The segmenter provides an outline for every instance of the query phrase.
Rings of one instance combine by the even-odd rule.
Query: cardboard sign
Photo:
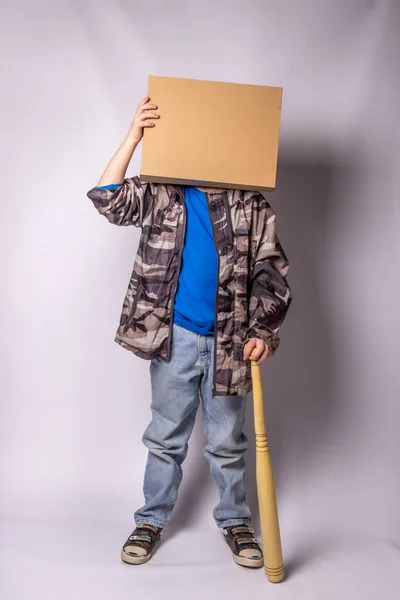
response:
[[[282,88],[256,85],[230,83],[170,77],[148,76],[148,94],[150,101],[158,106],[159,119],[155,120],[155,127],[144,129],[140,176],[145,181],[222,188],[268,191],[275,188],[282,95]]]

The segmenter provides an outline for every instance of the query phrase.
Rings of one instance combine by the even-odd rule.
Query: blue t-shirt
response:
[[[215,308],[217,281],[218,257],[214,242],[211,222],[205,193],[192,186],[185,186],[186,234],[177,289],[174,306],[174,321],[181,326],[203,335],[210,335],[214,334]]]
[[[218,257],[213,238],[213,234],[205,192],[191,186],[185,186],[186,232],[177,289],[175,297],[173,320],[179,325],[200,334],[207,335],[214,335],[215,306],[218,276]],[[117,189],[121,184],[111,184],[106,186],[97,186],[103,189]]]

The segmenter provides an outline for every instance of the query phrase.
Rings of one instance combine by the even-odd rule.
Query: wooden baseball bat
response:
[[[260,368],[255,361],[251,359],[251,371],[253,391],[254,419],[256,442],[256,477],[264,560],[264,567],[267,578],[270,582],[277,583],[282,580],[284,572],[279,522],[274,479],[268,444],[264,412],[262,381]]]

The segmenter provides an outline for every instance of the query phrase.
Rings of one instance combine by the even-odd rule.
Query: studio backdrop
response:
[[[388,0],[199,2],[92,1],[2,2],[1,39],[4,61],[1,120],[2,152],[1,236],[2,258],[1,463],[2,564],[7,598],[22,598],[28,593],[16,565],[30,560],[29,543],[39,544],[42,534],[60,559],[51,528],[75,539],[68,553],[70,567],[83,548],[90,563],[88,544],[99,544],[112,564],[118,564],[120,546],[133,526],[133,510],[143,503],[142,486],[147,451],[140,439],[151,417],[149,363],[120,348],[113,341],[140,234],[135,227],[114,227],[98,215],[86,193],[97,181],[127,132],[139,101],[146,95],[148,74],[284,87],[276,190],[267,196],[276,214],[278,235],[291,263],[288,278],[294,299],[281,332],[281,344],[276,356],[262,365],[268,432],[275,474],[285,560],[298,565],[297,576],[336,547],[342,575],[350,562],[356,570],[355,591],[370,599],[381,589],[386,600],[397,597],[393,572],[400,542],[399,421],[400,244],[399,239],[399,3]],[[205,443],[200,412],[189,447],[179,498],[170,526],[189,543],[200,532],[215,532],[212,510],[219,494],[202,453]],[[246,419],[249,448],[246,472],[249,501],[258,528],[251,394]],[[34,596],[64,580],[50,557],[50,567],[37,562]],[[81,597],[82,588],[66,569],[66,593]],[[213,581],[193,570],[201,598]],[[333,598],[322,584],[308,589],[306,597]],[[127,171],[127,177],[139,174],[140,145]],[[110,597],[94,583],[85,588],[101,598]],[[171,538],[168,560],[178,551]],[[88,534],[91,527],[109,535]],[[222,548],[218,560],[230,560]],[[267,586],[260,574],[256,585]],[[200,551],[193,541],[190,552]]]

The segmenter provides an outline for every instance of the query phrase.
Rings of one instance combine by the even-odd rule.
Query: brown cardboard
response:
[[[282,93],[282,87],[275,87],[156,76],[148,76],[148,93],[151,103],[158,105],[157,111],[160,115],[153,128],[144,128],[140,176],[145,181],[223,188],[267,191],[275,188]]]

